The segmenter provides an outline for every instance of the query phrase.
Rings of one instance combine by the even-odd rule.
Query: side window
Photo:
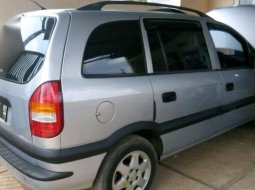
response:
[[[137,75],[146,73],[146,69],[145,64],[143,50],[141,37],[140,26],[138,21],[118,21],[104,24],[96,28],[92,33],[87,43],[85,50],[83,61],[82,73],[86,75],[115,75],[119,76],[132,75]]]
[[[248,67],[249,65],[248,59],[246,57],[245,46],[246,46],[244,41],[234,33],[227,30],[223,28],[213,26],[209,26],[211,35],[216,49],[221,66],[222,69],[232,69],[237,68]]]
[[[179,72],[186,71],[209,70],[211,67],[210,60],[208,52],[202,30],[199,24],[191,22],[185,21],[177,21],[173,22],[169,21],[164,21],[159,23],[157,27],[152,27],[152,29],[148,29],[148,35],[153,64],[154,72],[158,73],[167,72]]]

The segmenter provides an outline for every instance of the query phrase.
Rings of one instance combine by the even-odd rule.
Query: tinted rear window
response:
[[[54,28],[56,20],[50,17],[20,17],[12,20],[5,25],[3,29],[2,35],[0,41],[0,77],[3,79],[9,80],[20,83],[26,83],[37,73],[41,66],[44,60],[45,54],[46,54],[50,38]]]
[[[139,23],[138,21],[118,21],[104,24],[96,28],[92,33],[87,43],[84,55],[82,73],[86,75],[95,76],[97,75],[102,76],[114,76],[138,75],[146,73],[146,70],[142,45],[141,35]]]

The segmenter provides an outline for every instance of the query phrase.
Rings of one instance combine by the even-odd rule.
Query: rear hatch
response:
[[[30,16],[20,15],[10,20],[3,28],[0,35],[0,126],[1,130],[5,130],[28,142],[32,142],[29,120],[29,110],[28,106],[32,91],[34,91],[38,82],[33,83],[32,81],[43,66],[46,57],[46,53],[55,27],[57,19],[49,16]],[[46,72],[45,80],[49,80],[47,73]],[[42,76],[35,80],[39,81]]]

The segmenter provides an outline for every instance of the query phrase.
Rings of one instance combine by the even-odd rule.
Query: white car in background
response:
[[[255,35],[254,31],[255,25],[254,18],[255,20],[255,5],[244,5],[240,6],[226,7],[213,10],[207,13],[208,15],[218,21],[226,24],[230,26],[236,30],[246,38],[254,48],[255,46]]]

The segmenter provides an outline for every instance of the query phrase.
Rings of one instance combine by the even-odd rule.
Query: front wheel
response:
[[[117,145],[113,147],[104,160],[101,167],[94,184],[92,190],[148,190],[150,187],[156,171],[158,162],[156,153],[154,148],[150,142],[143,138],[139,136],[132,135],[120,141]]]

